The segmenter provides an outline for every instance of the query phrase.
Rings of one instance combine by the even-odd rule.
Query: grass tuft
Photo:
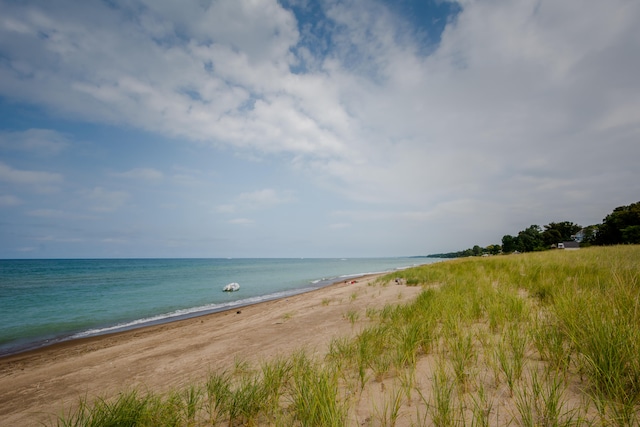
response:
[[[352,328],[353,337],[334,337],[322,359],[312,359],[303,351],[265,361],[256,369],[243,359],[236,359],[229,371],[211,372],[203,385],[192,384],[176,391],[160,395],[137,391],[123,392],[112,398],[82,399],[52,424],[63,427],[133,425],[139,426],[260,425],[337,426],[354,425],[355,420],[365,420],[365,425],[470,426],[510,425],[533,426],[603,425],[640,427],[640,245],[585,249],[575,252],[554,251],[507,256],[454,260],[400,271],[380,278],[376,283],[387,285],[397,278],[408,285],[425,287],[411,304],[386,306],[380,310],[366,309],[367,323],[360,329]],[[361,315],[354,307],[343,316],[354,325]],[[361,413],[363,407],[373,408],[367,415]],[[417,414],[417,419],[408,419],[410,413]],[[421,397],[412,402],[413,393]]]

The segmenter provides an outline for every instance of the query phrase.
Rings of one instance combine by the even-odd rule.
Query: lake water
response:
[[[74,260],[0,260],[0,355],[10,354],[65,340],[119,331],[239,307],[245,305],[309,291],[336,282],[372,273],[385,272],[438,261],[430,258],[356,258],[352,259],[114,259]],[[237,282],[242,286],[238,292],[222,292],[222,288],[229,282]]]

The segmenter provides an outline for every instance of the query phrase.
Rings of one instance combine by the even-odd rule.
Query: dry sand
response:
[[[421,293],[422,288],[391,284],[384,286],[373,284],[378,275],[358,279],[356,284],[338,283],[316,291],[220,313],[109,335],[73,341],[0,359],[0,425],[21,426],[41,425],[54,419],[56,415],[78,403],[80,398],[107,397],[132,388],[149,389],[157,392],[203,381],[211,371],[233,367],[236,361],[256,362],[291,353],[298,349],[324,354],[331,339],[338,336],[354,335],[368,322],[365,314],[368,307],[381,308],[388,304],[406,303]],[[359,320],[354,324],[344,316],[355,309],[359,314]]]

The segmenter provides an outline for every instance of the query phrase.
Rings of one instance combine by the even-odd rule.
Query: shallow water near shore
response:
[[[367,258],[337,259],[105,259],[83,260],[0,260],[0,356],[15,353],[65,340],[113,332],[200,315],[309,291],[335,282],[373,273],[385,272],[438,261],[430,258]],[[242,286],[238,292],[223,292],[222,288],[229,282],[238,282]]]

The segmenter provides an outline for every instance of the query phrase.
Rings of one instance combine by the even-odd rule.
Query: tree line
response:
[[[461,251],[428,255],[428,257],[449,258],[489,255],[504,253],[531,252],[552,249],[558,244],[564,242],[579,242],[581,247],[596,245],[640,244],[640,201],[626,206],[617,207],[608,215],[604,218],[602,223],[583,227],[570,221],[552,222],[542,227],[538,225],[532,225],[514,235],[506,235],[502,237],[501,244],[493,244],[486,247],[475,246]]]

